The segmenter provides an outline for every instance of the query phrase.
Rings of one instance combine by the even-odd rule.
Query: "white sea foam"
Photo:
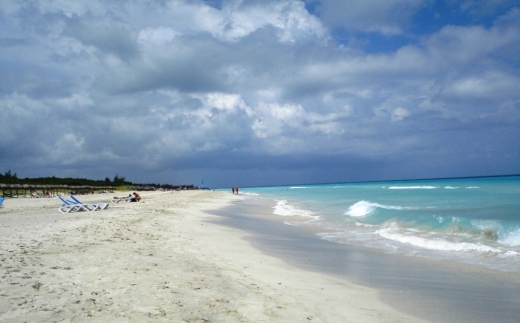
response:
[[[505,235],[505,237],[504,237],[497,242],[504,244],[511,246],[520,246],[520,229],[518,229],[516,230],[511,232]]]
[[[478,220],[475,219],[471,221],[471,224],[477,228],[482,231],[491,230],[493,230],[498,231],[500,227],[500,222],[497,220],[482,220],[480,219]]]
[[[290,189],[306,189],[310,187],[293,186],[291,186],[293,187],[290,187]]]
[[[371,213],[376,209],[377,205],[378,204],[371,203],[367,201],[360,201],[349,207],[349,209],[345,214],[350,216],[357,217],[362,217],[367,215]]]
[[[354,217],[362,217],[367,215],[373,212],[377,208],[391,209],[395,209],[398,210],[403,209],[403,207],[382,205],[377,203],[373,203],[368,201],[363,200],[356,203],[349,207],[349,210],[345,212],[345,215],[348,215]]]
[[[259,194],[257,193],[243,192],[242,190],[241,194],[246,195],[255,196],[259,196]]]
[[[286,200],[280,200],[275,207],[272,208],[274,209],[273,213],[277,215],[284,216],[298,216],[311,217],[315,217],[315,213],[311,211],[299,209],[292,205],[288,204]]]
[[[403,243],[430,250],[443,251],[447,251],[470,252],[474,251],[481,252],[493,252],[498,253],[502,250],[478,243],[462,242],[457,242],[445,240],[437,238],[432,238],[409,234],[404,234],[395,230],[396,226],[393,225],[376,231],[377,234],[384,238]]]
[[[446,186],[445,185],[444,189],[457,189],[460,187]]]
[[[391,186],[387,189],[401,189],[405,190],[422,189],[436,189],[439,187],[433,186]]]
[[[443,223],[447,220],[446,219],[444,216],[439,216],[435,215],[433,216],[437,221],[437,222],[442,224]]]

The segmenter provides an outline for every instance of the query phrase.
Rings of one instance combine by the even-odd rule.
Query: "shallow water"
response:
[[[271,213],[274,205],[272,200],[259,197],[254,197],[222,210],[214,212],[221,217],[218,223],[250,232],[248,240],[256,247],[266,253],[277,257],[297,267],[345,278],[353,282],[378,289],[383,300],[397,309],[428,320],[432,322],[470,322],[474,323],[495,322],[517,322],[520,315],[520,299],[517,294],[520,289],[520,275],[513,273],[498,273],[488,270],[477,270],[472,266],[443,261],[432,260],[385,252],[381,250],[321,239],[315,234],[318,227],[295,225],[284,225],[283,219]]]
[[[446,259],[506,272],[520,272],[520,176],[502,177],[375,182],[243,188],[240,193],[270,199],[276,203],[272,210],[273,214],[283,217],[286,224],[310,226],[322,232],[317,233],[321,238],[334,242],[375,248],[388,253],[395,253],[435,259]]]

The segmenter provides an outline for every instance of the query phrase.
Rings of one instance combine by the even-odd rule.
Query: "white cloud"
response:
[[[138,40],[144,43],[150,43],[156,45],[163,45],[172,41],[179,33],[172,28],[160,27],[156,28],[148,27],[139,32]]]
[[[287,0],[278,2],[269,2],[261,5],[227,8],[220,12],[210,9],[200,11],[200,16],[197,20],[201,22],[202,29],[209,31],[217,38],[230,41],[236,41],[260,29],[268,27],[272,27],[276,29],[278,34],[279,40],[283,42],[291,42],[311,37],[321,39],[326,36],[326,31],[318,20],[307,12],[300,1]]]
[[[60,98],[56,99],[56,104],[68,110],[82,109],[95,104],[91,97],[90,97],[88,93],[82,92],[84,93],[75,93],[73,94],[69,97]]]
[[[442,93],[448,96],[454,97],[458,99],[475,100],[480,100],[484,99],[491,100],[509,96],[517,91],[518,86],[516,85],[520,84],[520,77],[496,71],[492,71],[474,75],[469,75],[453,80],[453,82],[448,83]]]
[[[87,157],[83,148],[85,142],[84,138],[79,137],[73,133],[68,133],[61,136],[55,143],[52,148],[52,162],[58,162],[62,163],[66,165],[70,165],[79,160]]]
[[[391,120],[392,122],[401,121],[405,118],[409,116],[410,116],[410,112],[404,108],[402,107],[398,107],[392,111],[391,118]]]
[[[245,109],[246,105],[242,98],[237,94],[213,93],[207,93],[202,99],[206,107],[210,108],[214,108],[222,110],[232,111],[236,109]]]
[[[227,165],[230,158],[242,159],[244,169],[252,169],[273,156],[284,159],[286,167],[292,167],[293,156],[306,154],[322,161],[330,160],[331,164],[316,166],[310,162],[302,167],[332,167],[341,164],[336,156],[344,156],[364,165],[367,159],[393,162],[420,147],[421,155],[445,140],[443,128],[455,129],[460,138],[480,138],[482,143],[496,141],[504,142],[504,150],[520,151],[512,139],[519,134],[511,124],[518,124],[520,95],[516,89],[520,83],[518,52],[520,44],[520,10],[515,9],[485,25],[446,25],[434,33],[409,35],[413,40],[397,49],[368,54],[330,41],[328,28],[342,26],[348,30],[344,37],[359,31],[376,31],[382,34],[400,34],[413,12],[430,4],[420,0],[374,1],[321,1],[315,15],[308,13],[302,1],[224,1],[218,9],[197,1],[143,1],[70,3],[57,1],[1,2],[0,41],[0,118],[1,124],[0,165],[27,164],[26,170],[37,169],[46,160],[52,160],[57,169],[87,169],[93,174],[111,175],[105,169],[125,175],[132,165],[141,168],[144,179],[158,169],[174,169],[181,172],[203,165],[204,157],[211,156],[213,162]],[[71,146],[74,156],[65,156],[66,145]],[[461,152],[448,144],[446,151]],[[36,10],[19,10],[29,4]]]
[[[468,27],[456,26],[447,26],[440,31],[429,38],[425,43],[432,58],[438,60],[434,63],[441,63],[442,60],[447,64],[459,64],[474,63],[478,60],[483,60],[483,63],[491,62],[494,58],[488,56],[495,53],[499,54],[501,50],[513,44],[520,45],[520,28],[515,26],[503,27],[495,27],[488,29],[481,26],[472,26]]]
[[[340,134],[344,132],[343,125],[338,120],[349,117],[352,111],[351,106],[345,106],[342,112],[334,113],[320,113],[308,112],[300,105],[291,105],[293,104],[280,105],[276,103],[260,103],[257,108],[251,109],[255,112],[251,115],[255,120],[252,127],[257,137],[264,138],[282,136],[292,136],[292,133],[297,132],[306,137],[311,137],[317,134],[320,135]],[[289,151],[292,147],[285,148]]]

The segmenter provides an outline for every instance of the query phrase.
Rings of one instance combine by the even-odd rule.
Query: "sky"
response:
[[[137,0],[7,0],[0,3],[0,173],[10,170],[20,178],[53,176],[98,179],[119,176],[136,183],[203,184],[208,187],[249,186],[520,174],[520,3],[516,0]]]

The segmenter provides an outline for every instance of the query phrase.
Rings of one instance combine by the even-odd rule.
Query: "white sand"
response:
[[[206,214],[203,210],[219,208],[240,197],[226,192],[185,191],[144,193],[141,203],[127,203],[111,204],[109,210],[63,214],[58,212],[59,203],[57,199],[6,199],[0,213],[0,322],[421,322],[421,320],[396,311],[379,300],[377,291],[352,284],[343,280],[294,268],[280,260],[263,254],[242,238],[246,233],[204,221],[214,216]],[[112,195],[79,196],[82,201],[109,201]]]

